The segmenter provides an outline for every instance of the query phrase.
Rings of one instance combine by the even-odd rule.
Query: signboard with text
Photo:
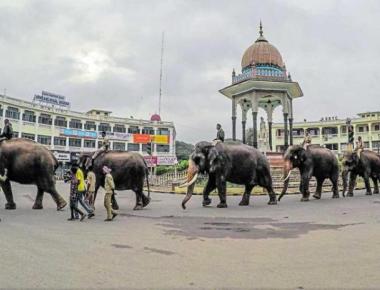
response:
[[[60,130],[60,135],[75,137],[89,138],[96,139],[97,137],[97,132],[93,131],[88,131],[73,129],[72,129],[65,128]]]
[[[46,105],[55,106],[66,108],[69,108],[70,106],[70,102],[66,101],[66,97],[48,92],[43,90],[41,95],[36,94],[33,99],[34,102],[38,102]]]

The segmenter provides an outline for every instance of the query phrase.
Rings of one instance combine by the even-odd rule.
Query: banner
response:
[[[133,143],[141,143],[145,144],[151,142],[151,136],[147,134],[133,134]]]
[[[58,161],[65,162],[69,162],[71,160],[70,157],[70,153],[63,153],[55,151],[54,150],[53,154]]]
[[[174,165],[178,163],[177,158],[176,156],[157,156],[157,165]]]
[[[129,133],[109,132],[107,132],[107,137],[108,135],[109,139],[120,140],[129,142],[133,140],[133,134]],[[101,134],[101,132],[99,132],[99,137]]]
[[[152,142],[156,143],[157,144],[169,144],[169,136],[165,135],[154,135],[150,136],[152,137]]]
[[[157,156],[145,156],[143,157],[145,161],[146,162],[148,167],[156,167],[157,163]]]
[[[86,131],[74,129],[70,129],[65,128],[61,129],[60,130],[60,135],[75,137],[79,137],[96,139],[97,137],[97,133],[94,131]]]
[[[59,95],[44,91],[43,90],[41,95],[35,95],[33,101],[37,101],[46,105],[50,105],[54,106],[55,105],[61,107],[69,108],[70,106],[70,102],[66,101],[66,98],[63,96]]]

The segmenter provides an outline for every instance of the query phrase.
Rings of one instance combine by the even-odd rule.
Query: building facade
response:
[[[142,120],[112,116],[111,112],[102,110],[91,110],[86,113],[78,112],[22,100],[0,95],[0,125],[2,129],[4,119],[9,119],[13,126],[14,137],[31,139],[51,149],[59,161],[70,162],[77,159],[81,152],[90,152],[98,150],[101,146],[101,132],[105,131],[110,140],[111,150],[125,150],[138,152],[146,157],[150,141],[152,154],[156,160],[161,157],[167,163],[175,162],[175,130],[174,123],[161,121],[159,115],[153,115],[151,120]]]
[[[301,144],[307,130],[312,138],[312,144],[317,144],[328,148],[338,153],[344,152],[347,148],[348,139],[347,130],[346,119],[339,119],[336,117],[329,117],[313,122],[297,122],[293,124],[293,132],[294,144]],[[368,112],[364,113],[359,113],[356,118],[351,119],[351,123],[354,128],[354,136],[356,141],[358,135],[362,137],[365,147],[376,152],[380,152],[380,112]],[[284,125],[276,122],[273,126],[272,138],[275,151],[279,152],[283,152]]]

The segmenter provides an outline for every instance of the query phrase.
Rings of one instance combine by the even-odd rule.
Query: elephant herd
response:
[[[187,186],[187,193],[182,202],[183,210],[192,196],[197,178],[201,173],[208,176],[207,182],[203,190],[203,206],[211,205],[210,193],[217,189],[220,201],[217,208],[227,208],[227,182],[244,185],[245,190],[239,205],[244,206],[249,205],[251,192],[256,185],[261,186],[268,192],[269,198],[268,204],[277,204],[277,198],[273,188],[273,183],[268,160],[259,150],[244,144],[229,144],[218,141],[214,142],[203,141],[196,144],[194,152],[190,156],[186,183],[181,186]],[[58,166],[58,162],[52,153],[42,145],[30,140],[15,138],[0,143],[0,174],[4,174],[7,168],[7,180],[0,183],[6,198],[5,209],[15,209],[16,205],[12,195],[11,181],[23,184],[34,184],[38,187],[33,209],[43,209],[42,203],[44,192],[50,193],[57,206],[57,211],[63,208],[68,204],[57,191],[55,185],[55,171]],[[309,182],[312,177],[316,177],[317,187],[313,197],[317,199],[321,198],[322,186],[325,179],[330,179],[332,186],[333,198],[339,198],[338,184],[339,176],[339,166],[337,158],[329,149],[311,144],[306,149],[299,145],[295,145],[288,148],[284,155],[284,185],[278,201],[285,195],[289,184],[289,177],[292,170],[298,168],[301,176],[299,189],[302,195],[301,201],[309,201]],[[100,170],[104,164],[111,168],[117,190],[131,189],[136,195],[135,211],[141,209],[148,205],[150,201],[149,193],[148,168],[142,156],[134,152],[110,151],[102,153],[93,162],[94,171],[97,176],[96,192],[104,183],[104,178]],[[344,154],[342,173],[344,197],[348,187],[348,196],[352,196],[357,177],[361,176],[364,180],[367,194],[372,194],[370,178],[374,185],[374,193],[379,193],[378,182],[380,178],[380,156],[372,151],[364,150],[360,155],[354,152]],[[77,164],[86,171],[85,165],[92,154],[82,154]],[[144,195],[143,188],[146,182],[148,189],[148,196]],[[115,198],[112,206],[118,206]]]

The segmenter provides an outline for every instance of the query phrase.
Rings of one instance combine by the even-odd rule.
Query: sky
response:
[[[161,39],[163,30],[165,35],[161,115],[163,120],[175,122],[178,140],[194,143],[201,140],[212,140],[216,134],[215,123],[221,123],[225,130],[227,138],[231,136],[231,102],[217,91],[231,84],[231,74],[233,67],[239,73],[242,54],[258,37],[258,26],[261,18],[266,39],[278,48],[294,81],[299,82],[305,96],[294,101],[294,120],[318,120],[325,116],[353,117],[359,112],[380,111],[380,39],[379,35],[380,19],[380,1],[322,1],[284,0],[278,1],[234,0],[150,1],[50,0],[42,1],[0,0],[0,93],[6,92],[8,96],[29,100],[36,94],[44,90],[66,96],[74,111],[87,111],[93,108],[109,110],[116,116],[149,119],[152,114],[158,112]],[[282,121],[281,108],[275,111],[275,120]],[[241,135],[240,124],[241,120],[238,115],[238,139]]]

